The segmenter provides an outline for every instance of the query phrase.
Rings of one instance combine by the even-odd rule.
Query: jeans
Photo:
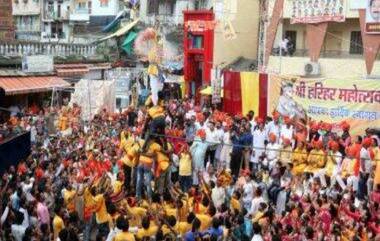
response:
[[[147,190],[147,194],[149,199],[151,199],[152,195],[152,190],[151,183],[153,176],[150,168],[146,167],[142,165],[139,165],[137,168],[137,176],[136,193],[138,200],[141,200],[143,186],[146,186]]]
[[[190,189],[192,185],[192,176],[179,176],[179,181],[181,189],[184,192],[188,192],[189,188]]]
[[[161,196],[164,193],[165,189],[171,188],[170,187],[171,183],[170,182],[170,168],[168,168],[168,169],[161,173],[156,182],[155,188],[155,192],[158,192]]]
[[[365,200],[364,199],[367,195],[367,190],[368,190],[367,186],[367,182],[369,177],[369,175],[368,173],[364,173],[360,172],[358,185],[357,198],[361,200]]]
[[[84,221],[85,226],[83,234],[83,241],[90,241],[91,237],[91,232],[94,216],[93,214],[89,219]]]

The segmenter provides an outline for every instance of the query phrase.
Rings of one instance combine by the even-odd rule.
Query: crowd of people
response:
[[[58,240],[62,241],[89,240],[125,241],[144,240],[237,240],[267,241],[284,240],[303,241],[326,240],[359,241],[380,240],[380,165],[376,165],[380,158],[379,137],[370,132],[355,136],[350,135],[350,125],[345,122],[333,125],[328,123],[293,119],[274,112],[271,117],[259,118],[251,111],[246,116],[225,114],[211,107],[199,108],[191,99],[163,101],[159,99],[155,106],[149,98],[143,107],[131,107],[120,113],[109,113],[105,109],[86,122],[80,118],[80,106],[64,106],[58,109],[44,109],[13,117],[6,125],[18,129],[31,131],[32,150],[29,158],[4,171],[0,183],[0,240]]]

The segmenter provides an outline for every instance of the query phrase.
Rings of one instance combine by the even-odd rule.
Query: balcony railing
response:
[[[363,54],[361,53],[352,53],[348,51],[336,50],[323,50],[322,48],[320,55],[321,58],[363,58]],[[308,49],[296,49],[292,54],[288,54],[285,56],[304,57],[308,57],[309,52]],[[272,53],[273,56],[279,56],[280,54],[279,48],[273,48]],[[283,56],[285,55],[283,52]]]
[[[75,44],[53,43],[47,43],[27,41],[14,41],[10,42],[0,41],[0,56],[16,57],[20,57],[24,55],[33,54],[43,54],[57,56],[70,56],[77,55],[90,57],[96,55],[96,46],[87,44],[86,45],[80,44]]]
[[[69,11],[62,11],[62,9],[60,14],[59,16],[58,12],[54,11],[45,11],[44,16],[45,16],[45,20],[68,20],[69,18]]]
[[[40,30],[40,26],[38,25],[17,25],[16,27],[16,31],[29,32],[39,32]]]

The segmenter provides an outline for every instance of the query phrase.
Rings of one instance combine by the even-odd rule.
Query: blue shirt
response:
[[[219,238],[220,237],[224,236],[223,235],[223,229],[220,227],[219,226],[216,230],[214,227],[209,228],[206,232],[205,230],[204,234],[209,234],[210,236],[214,235]]]
[[[184,240],[187,241],[196,241],[197,238],[201,237],[201,234],[198,232],[194,232],[190,231],[186,233],[184,237]]]

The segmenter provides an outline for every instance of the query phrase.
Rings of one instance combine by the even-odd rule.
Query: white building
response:
[[[12,12],[16,29],[16,39],[25,40],[39,40],[40,37],[41,27],[40,17],[41,13],[41,2],[37,0],[14,0],[12,6]]]

